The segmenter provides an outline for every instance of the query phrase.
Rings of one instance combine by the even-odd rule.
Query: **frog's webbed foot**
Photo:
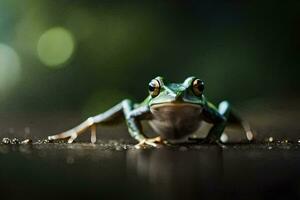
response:
[[[158,147],[163,144],[163,141],[159,135],[158,137],[152,138],[146,138],[142,140],[137,144],[135,146],[136,149],[140,149],[148,147],[146,146]]]

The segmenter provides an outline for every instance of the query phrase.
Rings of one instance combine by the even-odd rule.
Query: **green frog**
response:
[[[90,117],[82,123],[72,129],[56,135],[48,136],[49,140],[67,139],[68,143],[72,143],[80,134],[84,133],[87,129],[91,128],[91,142],[96,143],[96,125],[114,124],[121,118],[125,119],[131,137],[138,141],[136,148],[140,148],[148,146],[156,147],[168,143],[168,141],[175,141],[184,138],[188,138],[196,132],[200,128],[203,121],[212,124],[212,125],[206,137],[198,140],[202,143],[222,143],[221,137],[230,118],[234,118],[244,129],[246,136],[250,142],[253,138],[253,134],[248,124],[232,111],[230,105],[227,101],[223,101],[216,107],[204,97],[204,83],[201,79],[194,77],[188,77],[181,83],[172,83],[168,82],[162,77],[158,76],[150,81],[148,86],[149,94],[147,98],[142,103],[135,103],[128,98],[106,111],[93,117]],[[158,136],[153,138],[149,138],[142,132],[141,120],[146,120]]]

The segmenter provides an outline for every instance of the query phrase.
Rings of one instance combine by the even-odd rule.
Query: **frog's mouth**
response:
[[[192,115],[196,115],[202,112],[202,108],[203,108],[201,105],[188,103],[162,103],[158,104],[155,104],[150,107],[151,112],[156,115],[164,114],[173,115],[181,115],[185,116],[188,115],[188,116]]]
[[[202,106],[197,104],[187,103],[182,103],[172,102],[168,102],[166,103],[161,103],[155,104],[150,106],[150,108],[155,110],[165,107],[172,107],[180,109],[181,108],[191,108],[202,109]]]

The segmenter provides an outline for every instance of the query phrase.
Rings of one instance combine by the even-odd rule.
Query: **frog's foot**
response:
[[[91,128],[91,142],[94,143],[96,142],[96,126],[89,122],[84,122],[79,126],[65,132],[58,134],[50,136],[48,136],[48,139],[49,141],[62,140],[68,139],[67,143],[73,143],[76,138],[83,133],[86,129]]]
[[[72,129],[71,130],[58,134],[50,136],[48,136],[48,140],[50,141],[63,140],[67,140],[68,143],[73,143],[75,139],[79,136],[79,133]]]
[[[135,146],[136,149],[139,149],[144,148],[148,146],[157,147],[159,147],[160,144],[163,144],[163,142],[160,136],[153,138],[147,138],[142,140],[136,145]]]

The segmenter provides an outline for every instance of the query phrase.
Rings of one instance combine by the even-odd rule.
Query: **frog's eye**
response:
[[[152,97],[154,97],[158,95],[160,91],[160,84],[158,80],[154,79],[150,81],[149,86],[149,92]]]
[[[203,81],[199,79],[195,79],[192,84],[193,87],[193,91],[196,96],[201,96],[203,92],[204,88],[204,83]]]

